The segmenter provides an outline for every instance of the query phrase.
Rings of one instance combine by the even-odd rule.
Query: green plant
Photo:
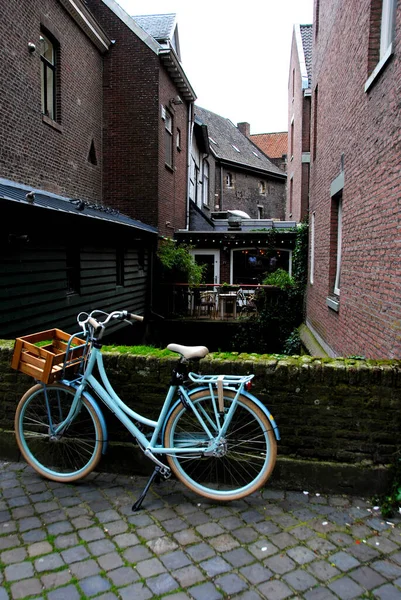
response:
[[[298,328],[295,328],[289,336],[285,341],[283,346],[283,350],[284,354],[288,355],[301,354],[302,344]]]
[[[378,505],[380,507],[381,513],[384,518],[392,517],[396,514],[398,515],[401,509],[401,461],[400,452],[398,452],[395,457],[394,463],[390,466],[391,483],[390,481],[389,489],[383,494],[373,498],[373,503]]]
[[[196,263],[190,252],[191,246],[184,244],[179,244],[170,238],[166,238],[161,241],[157,254],[162,268],[165,272],[170,280],[175,283],[189,283],[193,285],[199,285],[202,281],[206,269],[206,265],[200,265]]]
[[[271,273],[261,282],[265,285],[273,285],[281,289],[285,289],[293,285],[293,281],[291,277],[288,272],[280,268],[275,271]]]

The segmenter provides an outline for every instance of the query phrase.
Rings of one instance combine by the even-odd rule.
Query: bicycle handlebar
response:
[[[100,339],[102,336],[107,324],[112,320],[116,320],[125,321],[131,324],[134,321],[143,321],[145,317],[124,311],[115,311],[108,313],[98,310],[94,310],[89,315],[86,313],[80,313],[77,319],[80,326],[86,335],[86,326],[89,325],[93,331],[93,335]],[[99,315],[106,316],[106,318],[102,320],[97,320],[93,315]],[[80,319],[83,315],[87,318]]]

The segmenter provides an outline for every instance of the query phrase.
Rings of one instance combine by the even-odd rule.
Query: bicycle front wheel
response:
[[[214,454],[210,453],[211,441],[192,409],[179,405],[172,412],[166,425],[164,440],[165,447],[181,449],[190,448],[199,448],[199,453],[176,453],[168,456],[168,463],[175,475],[190,489],[207,498],[217,501],[227,501],[238,500],[251,494],[264,485],[273,470],[276,461],[277,445],[270,421],[263,411],[250,399],[241,394],[225,435]],[[217,433],[216,418],[213,401],[207,392],[198,392],[190,397],[211,432]],[[235,392],[224,390],[224,404],[226,417],[235,396]]]
[[[53,481],[73,482],[84,477],[94,469],[101,458],[103,437],[102,428],[97,413],[89,401],[83,396],[81,400],[81,407],[79,412],[60,434],[54,435],[54,427],[65,420],[69,412],[75,394],[73,389],[58,383],[44,386],[38,384],[27,391],[18,404],[15,419],[15,432],[18,445],[23,456],[30,466],[41,475]]]

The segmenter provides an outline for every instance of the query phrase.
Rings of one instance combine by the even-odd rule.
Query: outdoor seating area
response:
[[[169,312],[178,316],[196,319],[215,320],[235,320],[257,314],[257,304],[255,300],[256,293],[256,289],[262,286],[231,286],[212,284],[193,287],[183,284],[178,284],[173,287],[169,304]]]

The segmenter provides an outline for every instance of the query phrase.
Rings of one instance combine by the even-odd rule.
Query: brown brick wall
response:
[[[101,200],[102,163],[101,140],[102,114],[102,57],[96,48],[56,0],[33,0],[29,2],[3,2],[0,24],[2,47],[0,66],[1,93],[0,98],[0,176],[15,181],[69,196]],[[59,60],[59,107],[58,118],[62,131],[43,122],[41,111],[40,47],[39,40],[42,24],[56,37],[60,45]],[[92,139],[97,153],[97,167],[87,161]],[[36,44],[36,49],[32,54],[28,50],[28,42]]]
[[[376,11],[376,3],[366,0],[356,3],[349,0],[337,0],[320,4],[319,31],[314,48],[313,87],[319,87],[318,126],[316,158],[311,165],[311,186],[310,209],[316,216],[315,276],[313,285],[308,287],[307,318],[331,348],[340,355],[359,354],[374,358],[401,357],[401,311],[400,288],[401,264],[399,233],[401,185],[399,166],[401,154],[401,114],[399,100],[401,93],[401,63],[399,57],[401,42],[401,3],[397,6],[394,53],[367,93],[363,87],[372,68],[371,6]],[[342,260],[340,304],[338,314],[326,306],[326,298],[331,290],[330,267],[330,184],[340,174],[342,154],[344,166]]]

